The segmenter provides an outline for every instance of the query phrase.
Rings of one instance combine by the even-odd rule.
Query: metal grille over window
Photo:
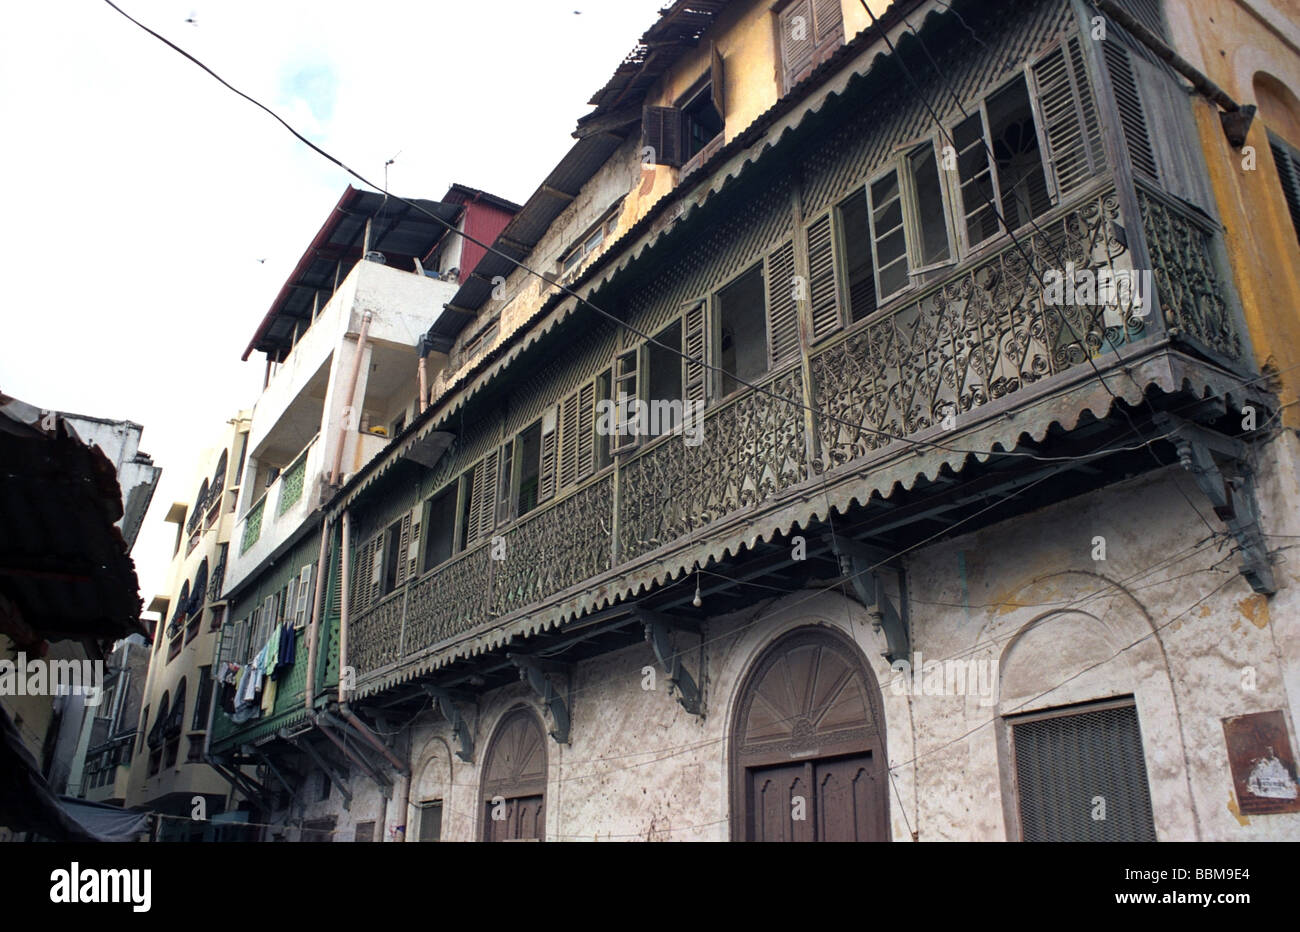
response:
[[[1136,708],[1130,701],[1070,714],[1035,715],[1011,720],[1022,837],[1026,841],[1156,841],[1152,809]]]
[[[297,460],[284,474],[281,479],[281,488],[278,506],[277,515],[283,515],[295,504],[301,499],[306,471],[306,453],[304,452]]]
[[[241,539],[240,551],[241,555],[246,552],[259,539],[265,499],[262,499],[250,510],[246,517]]]

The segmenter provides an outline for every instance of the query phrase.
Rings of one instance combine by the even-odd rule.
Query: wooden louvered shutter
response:
[[[1040,124],[1040,143],[1047,156],[1049,180],[1056,203],[1084,185],[1103,165],[1101,137],[1095,104],[1089,86],[1082,52],[1077,38],[1072,38],[1066,43],[1058,46],[1031,65]]]
[[[399,542],[397,552],[392,555],[395,565],[395,586],[399,587],[404,584],[408,576],[410,563],[409,554],[412,538],[412,514],[408,513],[402,518]]]
[[[503,524],[515,517],[512,513],[514,506],[512,481],[514,469],[514,458],[515,446],[513,441],[508,441],[498,449],[498,464],[497,507],[495,517],[494,526]]]
[[[539,502],[546,501],[553,497],[557,489],[558,419],[558,409],[554,405],[547,408],[542,417],[541,436],[541,461],[539,475]]]
[[[1139,85],[1129,53],[1119,40],[1102,42],[1104,57],[1113,88],[1127,150],[1134,170],[1151,180],[1159,181],[1159,173],[1149,134]]]
[[[843,37],[842,20],[842,12],[840,0],[813,0],[813,14],[815,25],[817,52],[817,58],[823,59],[839,45]]]
[[[578,394],[578,451],[577,456],[578,478],[582,479],[591,475],[594,469],[594,446],[595,408],[595,382],[589,382],[581,387]]]
[[[1294,151],[1287,143],[1270,133],[1269,138],[1270,146],[1278,172],[1285,200],[1297,234],[1297,239],[1300,240],[1300,164]]]
[[[715,43],[710,42],[710,63],[711,67],[710,84],[710,91],[713,105],[719,116],[725,117],[725,82],[723,58]]]
[[[629,422],[632,418],[630,403],[639,398],[639,347],[616,354],[614,365],[614,398],[618,412],[615,435],[612,446],[615,453],[633,447],[637,443],[640,424],[636,433]]]
[[[706,377],[708,371],[704,364],[707,348],[706,321],[707,321],[706,304],[700,302],[685,312],[683,319],[683,341],[684,351],[688,358],[685,362],[685,376],[683,398],[685,402],[694,402],[702,406],[706,399]]]
[[[354,613],[363,609],[368,591],[368,587],[362,583],[366,579],[370,564],[370,547],[368,542],[355,548],[350,555],[350,576],[348,593],[349,611]]]
[[[275,627],[278,604],[278,594],[273,594],[264,600],[261,622],[258,633],[258,638],[254,648],[259,651],[263,648],[269,639],[270,633]]]
[[[809,295],[811,312],[810,316],[813,338],[819,338],[835,330],[841,324],[833,231],[832,214],[828,212],[808,227]]]
[[[559,417],[560,422],[559,457],[559,488],[569,487],[577,480],[578,468],[578,442],[579,400],[578,393],[574,392],[562,401]]]
[[[494,451],[485,457],[476,473],[476,484],[475,495],[478,512],[478,539],[491,537],[495,524],[496,490],[498,471],[498,451]]]
[[[781,245],[769,255],[766,275],[769,339],[769,368],[776,368],[780,363],[796,354],[799,349],[799,327],[797,294],[802,294],[804,289],[796,282],[793,240]]]
[[[653,160],[656,165],[680,166],[682,161],[682,114],[678,108],[669,107],[646,106],[643,111],[643,147],[647,146],[654,150]]]
[[[302,626],[307,622],[312,606],[314,593],[311,587],[314,568],[313,564],[309,563],[302,568],[299,580],[297,605],[294,614],[294,620],[295,626]]]
[[[785,91],[789,91],[804,75],[811,66],[816,46],[816,33],[811,0],[797,0],[779,14],[779,24],[781,56]]]
[[[409,516],[410,528],[409,542],[406,554],[408,580],[415,579],[419,574],[419,558],[422,539],[423,519],[426,503],[420,503],[413,508]]]
[[[376,605],[382,596],[382,584],[383,584],[385,532],[381,532],[373,540],[371,546],[371,560],[367,600],[367,608]]]

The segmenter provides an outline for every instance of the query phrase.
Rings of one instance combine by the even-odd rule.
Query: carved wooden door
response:
[[[887,781],[878,686],[854,644],[825,628],[805,628],[779,639],[758,659],[742,687],[732,734],[733,839],[758,841],[861,841],[889,839]]]
[[[547,771],[545,737],[536,715],[526,708],[519,708],[507,714],[500,723],[489,747],[485,761],[482,802],[483,824],[482,836],[485,841],[545,840],[545,788]]]

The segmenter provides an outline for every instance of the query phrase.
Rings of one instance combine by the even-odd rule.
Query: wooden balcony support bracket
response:
[[[269,789],[247,775],[241,772],[238,765],[208,754],[207,762],[220,776],[238,790],[243,793],[251,800],[269,803],[273,795]]]
[[[559,744],[568,744],[571,720],[567,703],[556,687],[554,680],[557,675],[562,675],[568,680],[569,667],[565,664],[547,661],[528,655],[507,652],[507,658],[519,671],[521,680],[529,686],[542,702],[550,714],[552,726],[549,734]]]
[[[650,644],[660,665],[667,676],[670,689],[678,702],[689,714],[704,718],[704,702],[699,686],[683,665],[682,654],[675,649],[670,638],[670,631],[674,628],[699,632],[699,625],[693,620],[645,610],[638,610],[638,616],[645,629],[645,638]]]
[[[893,569],[898,578],[900,607],[896,607],[885,591],[883,573],[891,570],[885,566],[892,559],[889,553],[850,538],[835,536],[828,541],[839,560],[841,573],[850,581],[856,594],[871,616],[875,630],[884,632],[888,648],[883,654],[889,663],[911,659],[910,637],[908,628],[905,580],[901,569]]]
[[[1198,485],[1239,545],[1242,559],[1239,569],[1256,593],[1275,595],[1277,587],[1271,566],[1271,559],[1260,525],[1253,473],[1248,460],[1248,447],[1244,442],[1171,414],[1161,412],[1154,417],[1155,424],[1162,433],[1177,432],[1172,439],[1184,468],[1192,473]]]
[[[308,756],[325,774],[344,799],[344,810],[350,810],[352,799],[352,795],[347,786],[346,781],[333,765],[312,745],[305,735],[294,738],[290,738],[290,743]],[[337,744],[337,740],[322,727],[321,732],[326,734],[329,739]]]
[[[460,745],[455,755],[464,762],[473,763],[475,744],[473,734],[458,705],[472,702],[472,698],[469,694],[458,691],[425,684],[424,691],[437,702],[441,714],[452,725],[452,733]]]
[[[254,751],[255,755],[280,784],[289,794],[292,799],[296,799],[297,795],[297,790],[270,758],[269,756],[259,749]]]

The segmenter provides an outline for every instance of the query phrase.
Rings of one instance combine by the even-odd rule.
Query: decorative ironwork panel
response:
[[[470,629],[488,620],[489,547],[480,546],[411,585],[408,594],[406,637],[403,652],[408,655]]]
[[[259,539],[265,502],[264,497],[246,515],[241,539],[240,550],[241,556]]]
[[[1242,340],[1231,308],[1225,299],[1214,254],[1213,231],[1187,213],[1167,205],[1139,187],[1138,196],[1159,298],[1169,334],[1175,338],[1188,338],[1229,359],[1241,360],[1243,351]]]
[[[277,516],[282,516],[295,504],[301,499],[303,491],[306,472],[307,456],[305,451],[289,468],[280,478],[280,490],[277,511]]]
[[[492,590],[493,614],[500,616],[536,602],[610,569],[612,554],[613,477],[606,475],[556,503],[528,516],[503,534],[504,558],[495,565]]]
[[[358,678],[398,660],[401,651],[404,596],[400,593],[362,613],[349,623],[348,663],[356,670]]]
[[[219,600],[224,584],[224,579],[226,568],[226,559],[223,552],[222,557],[216,565],[212,572],[209,584],[208,595],[208,601],[213,602]]]
[[[632,459],[622,470],[620,493],[620,559],[627,560],[689,535],[722,517],[753,506],[804,480],[808,475],[800,370],[796,366],[766,383],[767,390],[794,403],[752,390],[705,416],[702,443],[690,447],[680,435],[660,443]]]
[[[1024,252],[1013,246],[913,301],[880,315],[811,359],[822,455],[815,468],[833,467],[889,446],[896,440],[939,425],[950,414],[956,418],[1051,375],[1082,364],[1116,346],[1142,338],[1146,331],[1144,312],[1129,299],[1096,301],[1107,294],[1101,282],[1134,281],[1127,247],[1115,237],[1120,212],[1114,193],[1107,191],[1040,225],[1044,234],[1019,239]],[[1061,282],[1058,294],[1050,290],[1054,281]]]

